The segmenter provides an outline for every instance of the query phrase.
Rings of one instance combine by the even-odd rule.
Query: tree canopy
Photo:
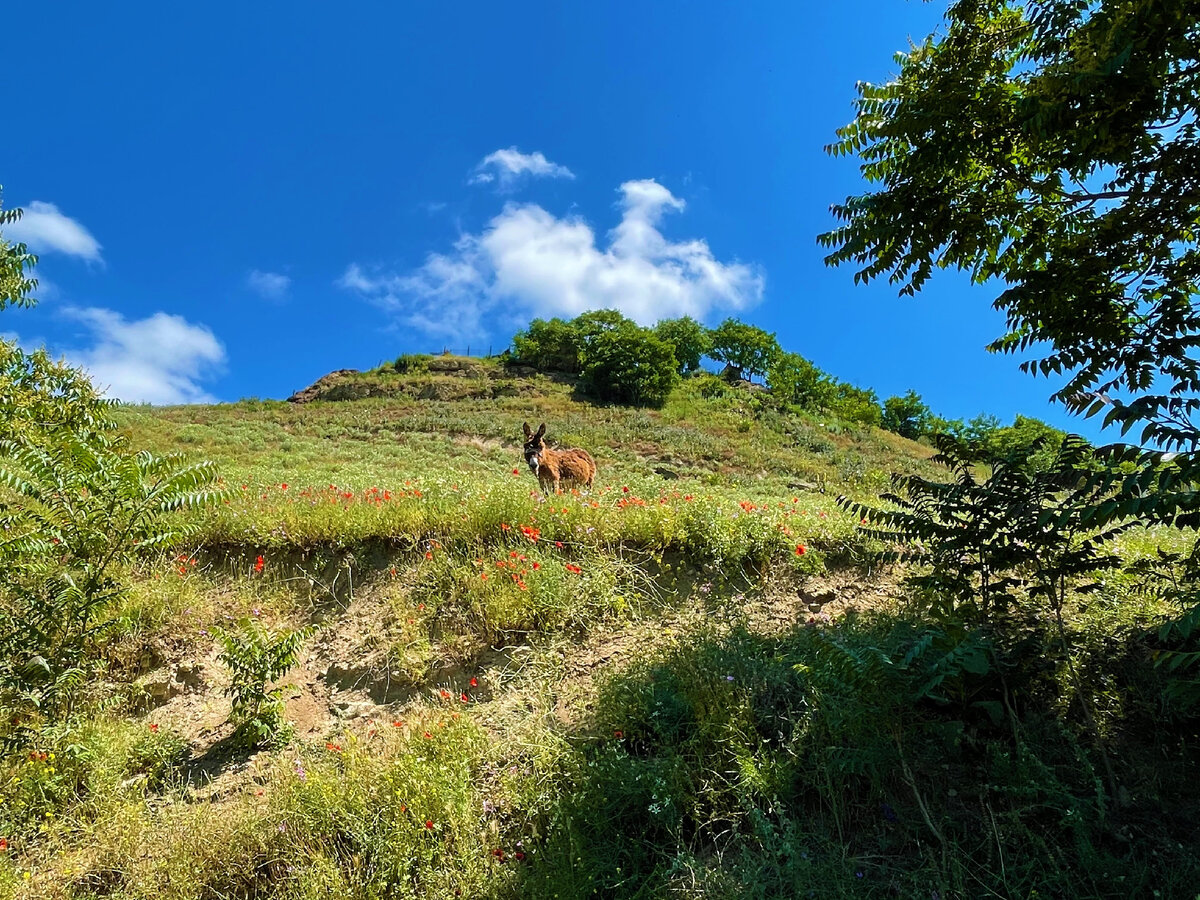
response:
[[[1145,424],[1142,441],[1195,449],[1200,439],[1193,417],[1200,409],[1200,315],[1194,301],[1200,286],[1200,5],[1193,0],[1028,0],[957,0],[948,9],[945,29],[898,57],[899,75],[887,84],[859,84],[855,121],[838,132],[831,154],[857,154],[872,190],[832,207],[841,224],[819,238],[830,251],[827,263],[857,265],[856,282],[885,276],[905,294],[916,293],[937,267],[966,270],[976,283],[1004,282],[994,305],[1006,314],[1008,331],[990,346],[999,352],[1043,351],[1044,356],[1021,363],[1026,371],[1067,377],[1053,396],[1073,411],[1092,415],[1107,407],[1106,423]]]
[[[772,363],[782,351],[775,335],[757,327],[729,318],[710,332],[711,348],[708,355],[715,360],[726,363],[737,376],[748,375],[766,375]]]
[[[652,330],[627,321],[619,326],[601,331],[583,352],[583,387],[599,399],[636,405],[660,406],[664,404],[677,380],[678,364],[671,345],[657,336]]]
[[[37,262],[37,257],[29,252],[24,244],[18,242],[10,244],[3,237],[3,228],[20,220],[23,210],[17,209],[4,210],[0,198],[0,310],[10,306],[31,306],[35,302],[31,295],[39,283],[28,274]]]
[[[685,316],[677,319],[660,320],[654,327],[655,334],[673,347],[675,356],[679,364],[679,373],[684,374],[696,371],[700,368],[701,358],[707,354],[711,348],[710,331],[690,316]]]

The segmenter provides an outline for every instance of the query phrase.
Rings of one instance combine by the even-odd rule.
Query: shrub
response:
[[[173,513],[211,503],[221,495],[213,489],[216,469],[209,463],[187,464],[179,457],[126,452],[121,442],[67,430],[35,437],[27,435],[0,444],[0,481],[9,491],[0,502],[0,521],[7,539],[0,544],[0,683],[6,702],[26,714],[53,717],[70,712],[76,688],[86,683],[95,664],[94,652],[103,636],[117,624],[108,614],[126,590],[122,572],[140,553],[159,552],[196,530]]]
[[[1052,464],[1043,467],[1033,461],[1041,442],[998,459],[980,445],[963,443],[944,435],[937,438],[939,453],[933,460],[949,469],[954,478],[943,482],[912,475],[894,476],[897,492],[882,496],[894,507],[880,510],[839,497],[839,504],[874,524],[868,531],[870,537],[907,545],[900,555],[929,565],[929,571],[908,578],[930,598],[929,612],[941,623],[1009,625],[1010,606],[1021,597],[1044,598],[1062,633],[1062,612],[1068,589],[1097,572],[1117,565],[1117,558],[1105,552],[1106,544],[1134,524],[1112,494],[1123,474],[1104,466],[1087,441],[1073,435],[1052,448]]]
[[[281,677],[296,664],[300,647],[317,629],[311,626],[299,629],[269,630],[256,620],[243,618],[236,633],[218,631],[215,636],[223,648],[218,660],[230,670],[232,682],[226,689],[226,695],[232,697],[231,723],[235,725],[235,739],[248,746],[256,746],[275,739],[283,726],[283,687],[277,686],[268,690],[266,684]]]
[[[403,354],[395,360],[392,366],[395,371],[400,374],[406,374],[425,371],[429,362],[433,358],[427,354]]]

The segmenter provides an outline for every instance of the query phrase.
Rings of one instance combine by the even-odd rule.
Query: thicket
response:
[[[917,586],[940,604],[929,608],[939,620],[1010,644],[994,661],[1030,660],[1028,647],[1056,654],[1067,668],[1093,753],[1104,761],[1111,790],[1117,783],[1093,704],[1102,687],[1087,680],[1061,615],[1066,602],[1085,606],[1117,562],[1102,549],[1114,533],[1134,525],[1192,530],[1200,526],[1200,426],[1200,362],[1195,352],[1200,324],[1197,220],[1200,206],[1193,175],[1200,156],[1200,16],[1194,3],[1046,0],[1036,3],[951,3],[944,28],[899,58],[900,73],[885,84],[859,83],[855,120],[839,131],[829,153],[858,155],[868,192],[833,206],[839,225],[820,237],[832,265],[853,264],[856,282],[885,277],[905,295],[916,295],[937,269],[958,268],[979,284],[1004,285],[994,304],[1007,315],[1006,332],[990,345],[995,352],[1041,351],[1020,366],[1027,372],[1066,378],[1053,396],[1071,411],[1138,432],[1146,447],[1118,445],[1093,451],[1077,439],[1050,437],[1043,424],[1021,419],[1003,436],[983,423],[971,423],[982,434],[963,446],[942,442],[940,457],[954,476],[945,482],[900,479],[890,509],[848,506],[881,528],[879,538],[918,547],[929,572]],[[1141,652],[1158,660],[1168,696],[1180,701],[1197,696],[1200,541],[1190,553],[1165,554],[1149,565],[1156,596],[1176,609],[1157,631],[1134,638]],[[915,429],[926,413],[909,396],[892,405],[891,422]],[[1034,602],[1052,624],[1051,637],[1038,637]],[[1156,727],[1170,728],[1181,710],[1173,703]]]
[[[110,402],[100,397],[84,374],[41,353],[26,354],[11,342],[0,341],[0,596],[0,706],[6,711],[0,723],[0,743],[17,750],[35,741],[40,730],[77,719],[103,666],[100,649],[120,623],[113,613],[127,590],[128,569],[138,558],[161,553],[197,528],[174,513],[211,503],[219,497],[213,465],[133,450],[115,430]],[[0,306],[31,304],[36,281],[26,274],[37,261],[22,244],[9,245],[0,237],[4,290]],[[0,225],[17,220],[18,210],[0,214]]]
[[[882,401],[874,391],[841,381],[798,353],[782,350],[774,334],[731,318],[710,330],[689,317],[659,321],[652,329],[641,328],[618,312],[610,309],[587,312],[573,319],[536,319],[514,336],[510,365],[529,365],[542,371],[578,375],[582,392],[598,400],[637,406],[662,406],[680,376],[697,374],[705,357],[723,365],[722,375],[734,384],[756,377],[764,377],[772,408],[827,416],[858,426],[878,426],[914,440],[931,441],[938,433],[983,440],[999,451],[1031,442],[1037,435],[1063,434],[1032,418],[1018,416],[1013,426],[1002,428],[998,420],[983,414],[967,422],[938,417],[914,390]]]

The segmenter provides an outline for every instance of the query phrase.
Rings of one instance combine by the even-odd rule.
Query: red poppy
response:
[[[263,556],[259,555],[256,560],[254,568],[255,572],[261,572],[263,569],[265,564]]]
[[[392,723],[393,727],[399,728],[404,726],[404,722],[402,721],[397,720]]]
[[[6,838],[0,838],[0,853],[7,852],[9,846],[8,842]]]
[[[151,723],[149,726],[149,730],[153,733],[157,733],[160,726],[156,723]]]
[[[518,861],[523,861],[526,856],[524,852],[520,851],[516,851],[514,855]]]
[[[433,556],[432,552],[430,551],[426,551],[425,556],[426,560],[432,560]]]
[[[513,475],[519,475],[520,473],[519,468],[515,468],[511,471]]]
[[[614,730],[614,737],[621,740],[624,736],[623,731],[619,730]]]
[[[341,752],[342,748],[337,744],[331,742],[327,742],[326,746],[328,750],[335,752]]]
[[[288,488],[288,484],[286,483],[282,483],[281,486],[281,490],[286,491]]]
[[[432,735],[429,731],[425,731],[423,735],[425,739],[431,739]]]
[[[476,687],[478,686],[478,682],[477,678],[473,677],[470,680],[469,685],[472,687]]]
[[[463,691],[460,696],[461,702],[465,703],[469,702],[469,696]]]
[[[433,820],[426,820],[425,825],[426,830],[432,830],[434,826]]]
[[[801,556],[806,553],[806,549],[804,545],[797,545],[795,552],[797,556]]]
[[[448,690],[444,689],[439,689],[439,694],[443,699],[447,699],[451,696]]]

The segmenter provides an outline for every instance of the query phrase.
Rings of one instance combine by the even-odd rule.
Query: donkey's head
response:
[[[532,472],[536,475],[538,470],[540,460],[546,448],[543,438],[546,430],[545,422],[541,424],[536,433],[531,430],[529,424],[525,421],[523,428],[525,438],[524,451],[524,457]]]

